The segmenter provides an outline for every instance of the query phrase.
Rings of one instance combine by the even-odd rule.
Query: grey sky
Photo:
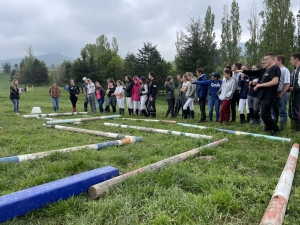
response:
[[[113,36],[117,38],[119,46],[119,52],[123,58],[127,52],[136,53],[138,48],[142,47],[143,42],[149,41],[156,46],[166,60],[173,60],[176,53],[175,44],[176,36],[176,32],[184,30],[190,16],[191,17],[204,19],[208,5],[212,6],[212,12],[216,15],[215,24],[215,30],[218,42],[220,40],[221,28],[221,19],[223,15],[223,4],[231,5],[231,0],[154,0],[89,0],[85,1],[79,0],[1,0],[0,3],[0,59],[16,58],[24,56],[29,45],[32,45],[35,55],[56,52],[75,58],[79,56],[80,50],[88,43],[95,43],[96,38],[104,33],[110,40]],[[253,0],[237,0],[240,8],[240,21],[242,28],[242,42],[248,41],[249,33],[247,27],[247,21],[250,16],[250,12],[253,4]],[[298,0],[291,0],[292,9],[295,13],[298,11],[300,4]],[[263,0],[254,0],[257,8],[257,13],[263,9]]]

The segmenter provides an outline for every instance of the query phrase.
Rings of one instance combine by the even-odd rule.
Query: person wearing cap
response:
[[[243,73],[241,73],[240,78],[238,82],[238,86],[240,87],[240,91],[238,111],[240,115],[240,123],[242,124],[251,122],[250,121],[250,113],[248,105],[247,96],[249,88],[249,84],[250,80],[248,76]],[[251,68],[247,64],[242,66],[242,70],[248,70]],[[247,122],[244,113],[244,107],[246,104],[247,118]]]
[[[216,121],[219,121],[220,115],[220,106],[221,102],[217,94],[218,94],[219,91],[222,84],[222,81],[219,79],[220,77],[219,73],[215,72],[211,74],[211,79],[209,80],[201,81],[197,81],[193,83],[195,84],[204,86],[205,84],[208,88],[209,94],[208,104],[209,110],[209,119],[211,123],[213,119],[213,110],[215,107],[216,115]],[[198,121],[201,122],[203,121]]]
[[[87,112],[88,101],[87,92],[87,88],[88,82],[86,77],[83,77],[83,81],[82,88],[83,91],[85,96],[84,103],[84,112]]]
[[[200,112],[201,114],[199,122],[205,122],[206,118],[206,113],[205,109],[207,96],[208,90],[207,85],[203,85],[199,84],[196,86],[196,90],[198,98],[200,108]],[[197,80],[200,81],[205,81],[207,80],[206,75],[203,68],[199,68],[196,70]]]
[[[173,113],[175,101],[174,89],[174,85],[173,78],[172,76],[168,76],[166,80],[164,85],[166,90],[166,97],[168,105],[168,109],[164,117],[165,118],[167,118],[170,112],[172,117],[173,117]]]
[[[146,111],[146,104],[145,106],[147,99],[148,101],[148,85],[147,80],[145,76],[141,76],[140,78],[141,84],[139,93],[140,97],[140,115],[143,116],[148,117],[148,113]]]
[[[150,79],[149,90],[149,100],[147,106],[148,111],[150,115],[152,118],[156,118],[156,106],[155,104],[158,93],[158,84],[157,82],[155,73],[152,70],[150,73],[149,71],[148,78]]]
[[[95,90],[95,86],[91,79],[89,78],[86,80],[88,81],[87,90],[87,95],[89,106],[90,104],[91,110],[92,112],[96,112],[96,103]]]

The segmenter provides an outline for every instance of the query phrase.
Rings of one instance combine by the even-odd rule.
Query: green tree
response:
[[[299,52],[300,52],[300,11],[299,9],[296,18],[297,16],[297,29],[296,42],[295,40],[296,44],[296,51]]]
[[[250,38],[245,44],[246,49],[245,52],[246,59],[247,63],[251,65],[260,63],[261,57],[262,56],[260,53],[260,37],[259,20],[256,10],[255,4],[254,3],[251,12],[251,16],[249,20],[248,18],[248,22],[249,26],[248,29],[250,33]]]
[[[231,7],[230,15],[228,10],[228,6],[224,5],[223,9],[224,11],[224,17],[223,17],[221,22],[222,26],[222,30],[220,47],[220,51],[222,59],[223,65],[230,65],[239,60],[240,52],[241,54],[241,49],[238,45],[238,44],[240,40],[242,30],[239,21],[239,8],[238,3],[234,0],[233,1]]]
[[[260,13],[261,18],[262,16],[261,37],[261,41],[260,48],[261,54],[268,52],[274,52],[275,54],[279,54],[289,56],[291,52],[295,49],[295,36],[294,38],[295,30],[295,19],[293,14],[290,10],[290,0],[280,0],[282,1],[274,0],[264,0],[264,5],[265,10]]]
[[[128,52],[125,57],[124,60],[124,72],[126,75],[130,75],[132,76],[137,74],[138,68],[138,61],[136,57],[133,53],[130,53]]]
[[[3,66],[4,71],[6,74],[10,74],[11,70],[11,66],[10,63],[6,62],[5,62]]]

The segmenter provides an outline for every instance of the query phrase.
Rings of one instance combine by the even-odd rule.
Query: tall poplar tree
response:
[[[290,10],[290,0],[264,0],[265,10],[260,13],[261,18],[262,16],[261,37],[261,43],[260,48],[261,54],[268,52],[273,52],[277,54],[285,55],[287,58],[295,48],[295,18],[293,14]]]
[[[260,51],[260,38],[259,19],[258,15],[256,12],[256,8],[254,2],[253,5],[251,12],[251,16],[249,20],[248,18],[248,23],[249,25],[248,29],[250,33],[250,38],[245,44],[245,54],[247,63],[251,65],[255,64],[260,63],[261,55],[259,49]]]
[[[220,50],[223,65],[229,64],[230,65],[239,60],[241,49],[238,45],[239,42],[241,37],[241,31],[242,33],[241,26],[239,20],[239,8],[238,3],[234,0],[233,1],[231,5],[231,10],[229,15],[228,6],[224,5],[223,9],[224,11],[224,16],[221,21],[222,27]]]

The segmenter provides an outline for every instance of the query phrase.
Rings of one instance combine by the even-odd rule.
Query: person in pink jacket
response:
[[[133,115],[138,115],[139,110],[140,106],[140,97],[139,93],[140,89],[140,79],[136,76],[134,76],[134,84],[132,88],[132,99],[134,106]]]

